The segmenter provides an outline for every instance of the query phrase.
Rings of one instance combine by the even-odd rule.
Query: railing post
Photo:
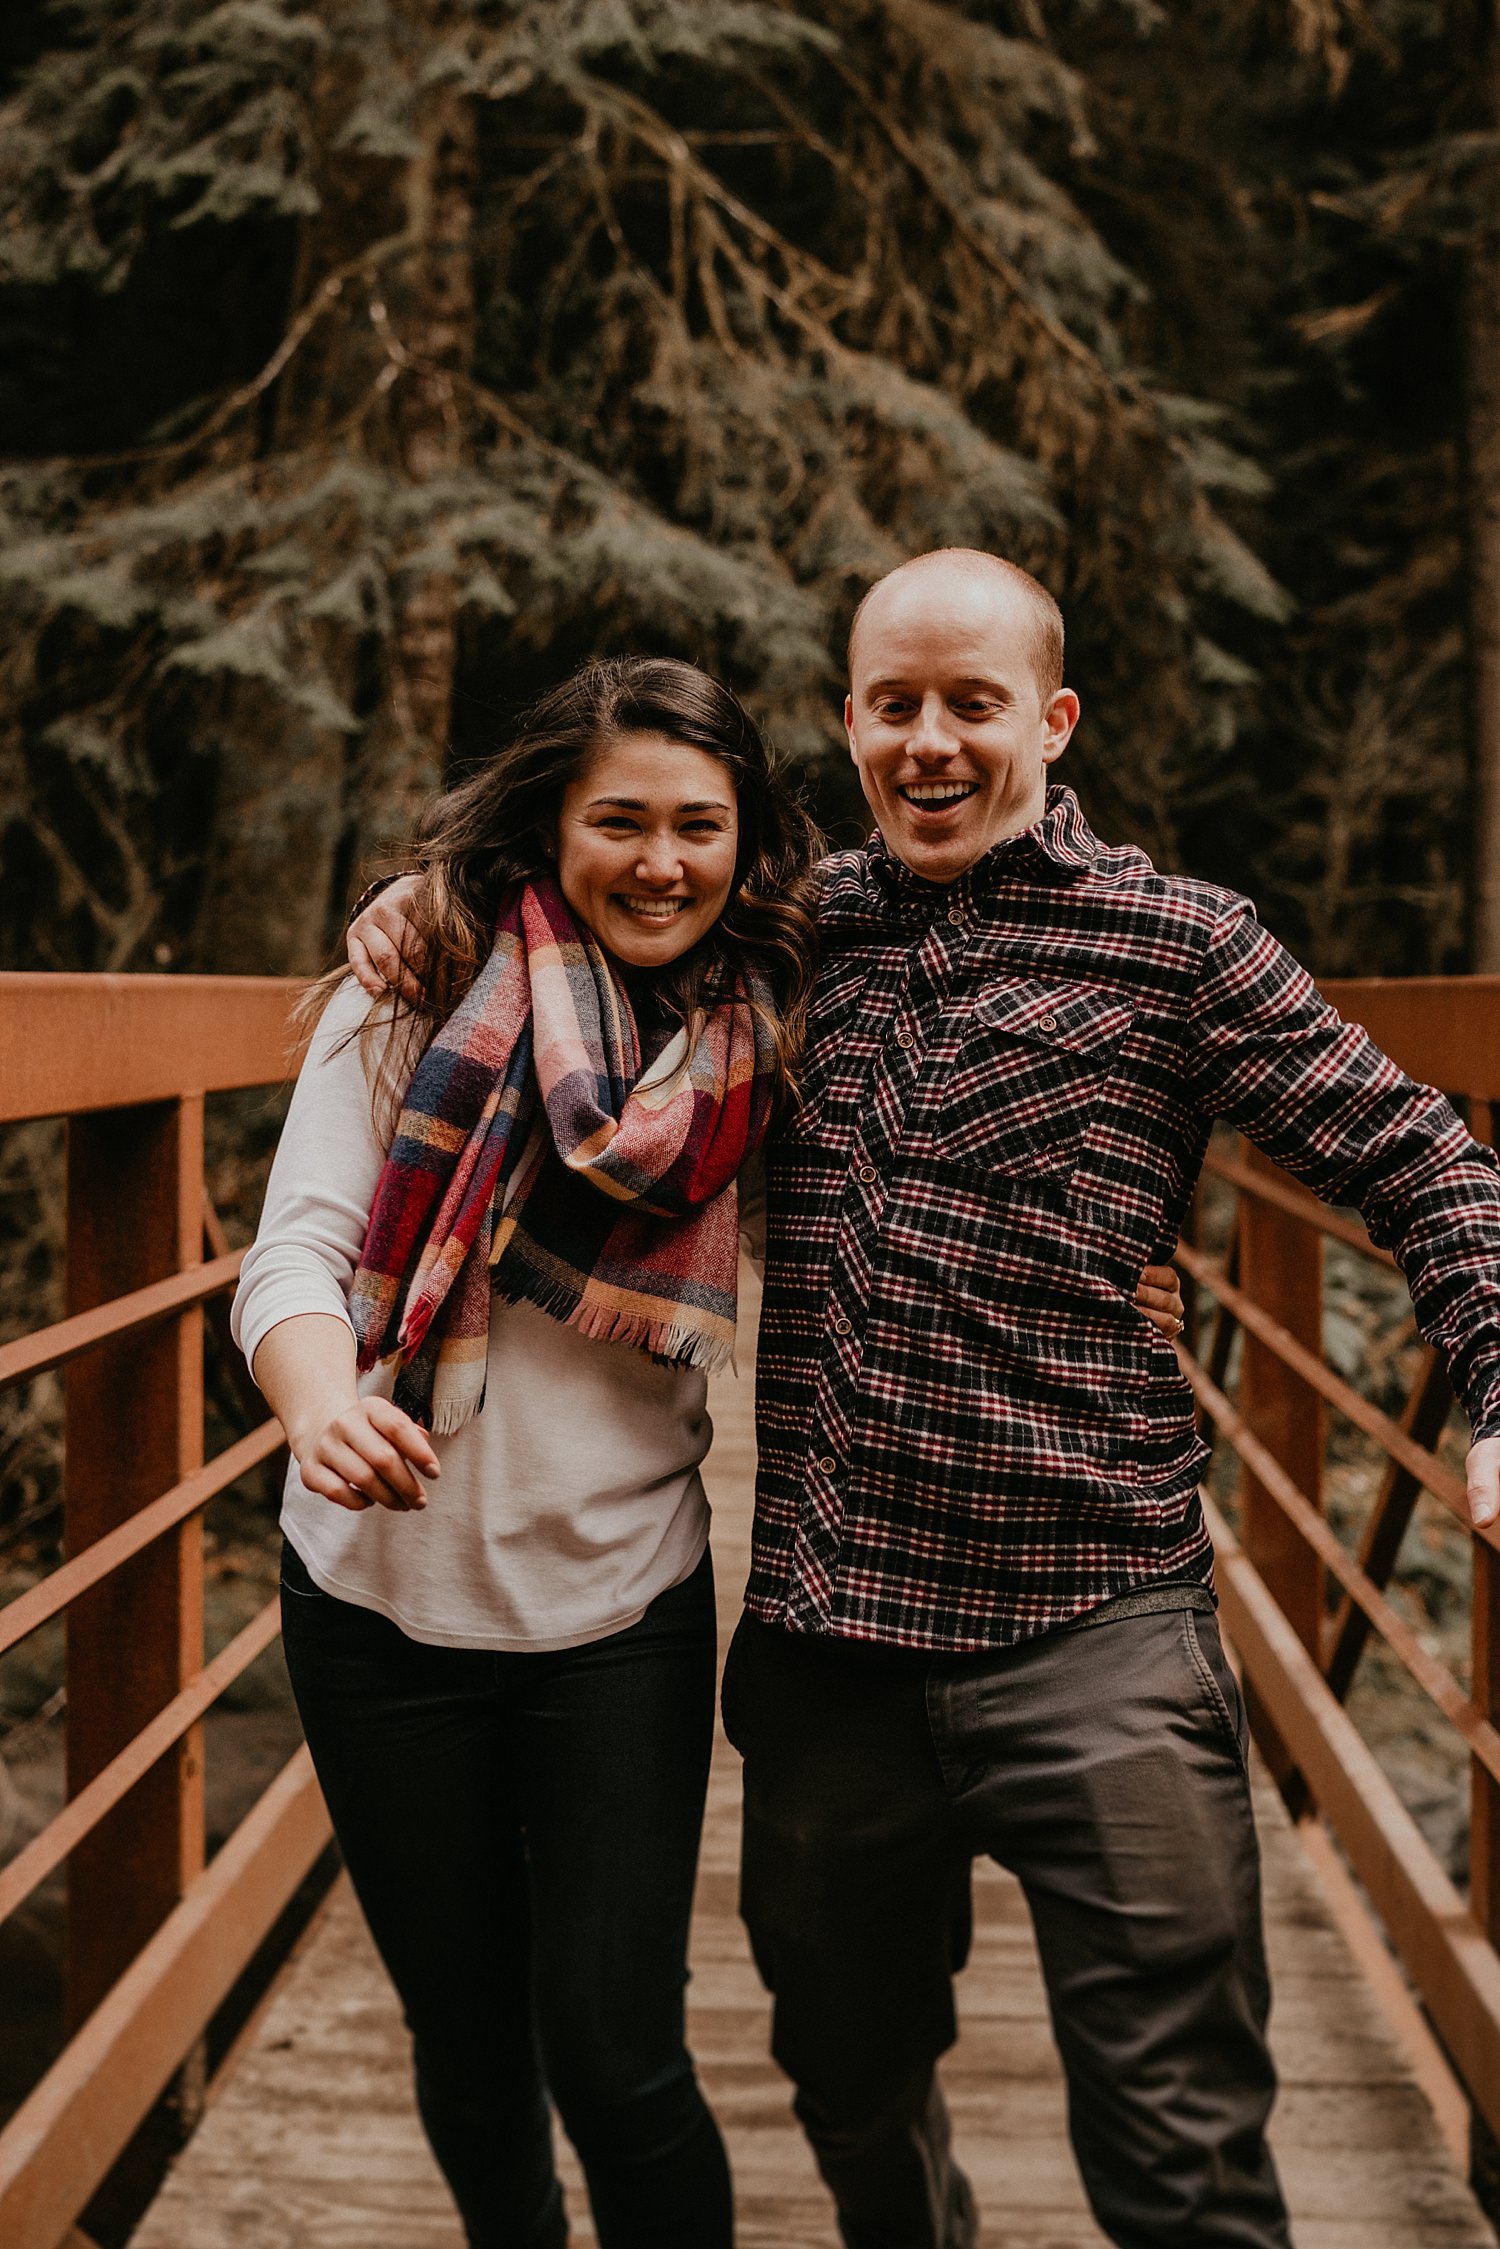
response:
[[[202,1261],[202,1096],[73,1116],[68,1131],[67,1304],[75,1313]],[[200,1464],[203,1457],[202,1317],[198,1309],[89,1352],[66,1370],[66,1551],[75,1555]],[[201,1667],[203,1658],[202,1527],[196,1516],[77,1601],[69,1612],[67,1646],[67,1786],[76,1794]],[[65,2001],[70,2030],[83,2021],[169,1913],[204,1862],[202,1733],[196,1728],[163,1758],[75,1850],[69,1862]]]
[[[1500,1723],[1500,1556],[1484,1540],[1472,1539],[1472,1699],[1479,1712],[1493,1723]],[[1471,1760],[1470,1898],[1473,1915],[1492,1944],[1500,1946],[1500,1788],[1477,1760]],[[1491,2220],[1500,2219],[1500,2142],[1476,2109],[1471,2109],[1471,2174],[1476,2195]],[[1495,1106],[1487,1101],[1472,1102],[1470,1124],[1475,1137],[1492,1146],[1496,1145]]]
[[[1322,1238],[1314,1229],[1251,1195],[1241,1195],[1238,1228],[1239,1286],[1308,1349],[1322,1353]],[[1323,1401],[1291,1372],[1267,1346],[1244,1333],[1239,1409],[1250,1427],[1313,1505],[1321,1507],[1324,1430]],[[1239,1490],[1243,1547],[1306,1648],[1319,1658],[1324,1614],[1324,1569],[1272,1496],[1247,1469],[1242,1469]],[[1260,1742],[1279,1781],[1287,1782],[1295,1764],[1250,1698]],[[1243,1154],[1250,1168],[1271,1173],[1276,1167],[1248,1145]]]

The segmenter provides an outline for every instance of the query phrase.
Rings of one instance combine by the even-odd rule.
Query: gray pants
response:
[[[846,2249],[969,2249],[978,2237],[970,2190],[952,2158],[934,2063],[956,2036],[952,1981],[968,1950],[970,1864],[985,1853],[1018,1875],[1032,1914],[1069,2095],[1071,2139],[1098,2224],[1121,2249],[1288,2249],[1287,2219],[1264,2130],[1275,2087],[1264,2033],[1269,2003],[1242,1705],[1212,1615],[1183,1608],[1124,1616],[975,1657],[928,1657],[788,1634],[746,1618],[735,1635],[724,1679],[725,1727],[746,1761],[742,1906],[758,1966],[775,1999],[773,2052],[796,2086],[795,2106],[835,2200]]]

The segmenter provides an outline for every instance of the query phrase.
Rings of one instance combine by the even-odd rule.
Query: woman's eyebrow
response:
[[[638,812],[644,812],[650,809],[645,800],[613,796],[606,796],[589,801],[587,809],[613,808]],[[680,804],[675,809],[679,815],[713,811],[727,814],[731,809],[728,804],[719,800],[702,800]]]

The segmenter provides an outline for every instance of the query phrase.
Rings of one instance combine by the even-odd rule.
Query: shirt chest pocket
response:
[[[958,1027],[956,1051],[934,1090],[930,1130],[937,1153],[1010,1176],[1066,1184],[1075,1167],[1098,1100],[1133,1021],[1135,1010],[1128,998],[1090,986],[1037,979],[1010,978],[984,986]]]

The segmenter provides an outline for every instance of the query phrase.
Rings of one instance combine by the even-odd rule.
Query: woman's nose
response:
[[[643,843],[637,865],[637,877],[644,882],[660,886],[669,885],[680,878],[682,871],[681,854],[674,838],[647,838]]]

